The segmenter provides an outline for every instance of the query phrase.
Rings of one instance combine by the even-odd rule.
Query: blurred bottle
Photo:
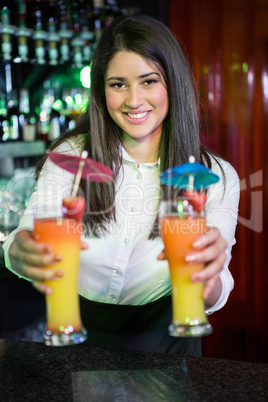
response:
[[[48,3],[48,8],[47,12],[48,20],[48,48],[49,64],[52,65],[57,65],[59,61],[59,48],[58,50],[60,40],[60,36],[58,32],[59,26],[59,10],[57,2],[55,1],[50,0]]]
[[[73,55],[73,61],[76,67],[80,68],[83,64],[83,51],[84,41],[81,36],[81,31],[80,10],[81,2],[77,0],[76,0],[72,2],[71,12],[72,14],[72,21],[74,36],[71,42],[72,49]]]
[[[19,109],[20,107],[19,123],[22,128],[22,135],[23,141],[34,141],[36,138],[36,120],[35,116],[31,113],[30,107],[29,96],[29,92],[27,89],[23,88],[20,91],[20,104]]]
[[[50,105],[49,124],[48,138],[48,142],[49,144],[53,142],[58,138],[60,137],[62,131],[61,130],[61,111],[63,106],[61,90],[61,83],[56,76],[55,80],[51,80],[50,82],[51,94],[53,94],[53,100]]]
[[[64,121],[62,125],[63,132],[67,130],[71,129],[75,127],[75,120],[73,112],[74,108],[74,101],[71,95],[71,89],[69,88],[64,88],[62,92],[63,108],[60,114],[64,116]]]
[[[18,93],[16,89],[12,89],[12,91],[8,94],[7,113],[7,117],[9,121],[9,140],[11,141],[15,141],[22,140],[22,127],[20,126],[19,119],[20,112],[19,111],[19,106]]]
[[[26,6],[26,1],[24,0],[19,0],[18,3],[18,9],[19,21],[17,29],[15,34],[17,38],[18,44],[18,56],[16,60],[15,61],[24,63],[29,61],[29,41],[30,37],[32,34],[32,29],[28,28],[26,25],[26,17],[27,13]]]
[[[40,0],[33,0],[34,2],[33,13],[33,37],[35,44],[35,61],[39,64],[46,64],[46,45],[47,33],[44,29],[44,1]]]
[[[16,28],[16,27],[11,25],[10,22],[10,7],[9,9],[10,4],[8,1],[4,1],[1,10],[1,19],[0,28],[1,42],[2,57],[4,61],[11,61],[13,57],[12,53],[13,51],[13,41],[14,37],[13,36],[15,32]]]
[[[4,142],[9,140],[10,134],[10,126],[9,121],[7,115],[6,99],[6,95],[3,91],[3,93],[0,93],[0,141],[2,141]]]
[[[47,80],[43,82],[43,88],[40,97],[40,104],[41,105],[36,108],[36,112],[38,115],[38,123],[37,121],[39,138],[45,141],[46,142],[48,141],[48,137],[50,122],[50,113],[52,105],[54,101],[54,93],[50,86],[50,82],[51,81]]]
[[[52,108],[50,113],[49,120],[49,128],[48,135],[47,140],[48,138],[48,144],[49,144],[53,143],[56,139],[60,137],[61,133],[60,118],[60,114],[56,109]]]
[[[63,63],[67,62],[70,58],[71,56],[70,41],[73,36],[73,32],[70,28],[70,16],[68,15],[68,11],[67,7],[66,0],[59,0],[58,3],[60,15],[60,28],[59,32],[60,40],[60,62]]]

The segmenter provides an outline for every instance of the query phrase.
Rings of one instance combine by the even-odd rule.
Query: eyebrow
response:
[[[156,72],[151,72],[149,73],[143,74],[137,77],[138,79],[145,78],[146,78],[152,75],[156,75],[160,76],[160,74]],[[126,80],[126,78],[124,77],[119,77],[113,76],[109,78],[108,77],[107,81],[113,80],[117,80],[122,82]]]

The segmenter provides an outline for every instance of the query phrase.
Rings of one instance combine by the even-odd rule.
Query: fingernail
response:
[[[61,261],[62,260],[62,256],[59,254],[55,254],[55,257],[54,257],[56,261]]]
[[[196,256],[194,255],[186,255],[185,257],[185,261],[188,262],[192,262],[196,261]]]
[[[192,245],[193,247],[198,248],[202,246],[202,241],[201,240],[197,240],[193,242]]]
[[[64,272],[62,271],[58,271],[55,273],[55,277],[60,278],[64,276]]]
[[[200,277],[197,275],[193,275],[192,274],[191,279],[193,282],[197,282],[200,281]]]

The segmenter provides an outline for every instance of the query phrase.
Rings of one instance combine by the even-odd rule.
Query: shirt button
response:
[[[127,238],[125,238],[124,241],[125,244],[128,244],[129,243],[129,239]]]
[[[131,212],[134,212],[135,211],[135,207],[132,207],[131,210]]]
[[[116,270],[116,274],[119,275],[120,275],[120,271],[118,270]]]
[[[136,178],[139,179],[141,178],[141,175],[139,174],[137,174]]]

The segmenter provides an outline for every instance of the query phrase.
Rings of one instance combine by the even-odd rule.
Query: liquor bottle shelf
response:
[[[0,159],[10,158],[25,157],[37,156],[42,155],[44,154],[46,150],[46,146],[45,142],[41,140],[36,140],[38,141],[26,142],[21,141],[14,142],[0,143]]]

